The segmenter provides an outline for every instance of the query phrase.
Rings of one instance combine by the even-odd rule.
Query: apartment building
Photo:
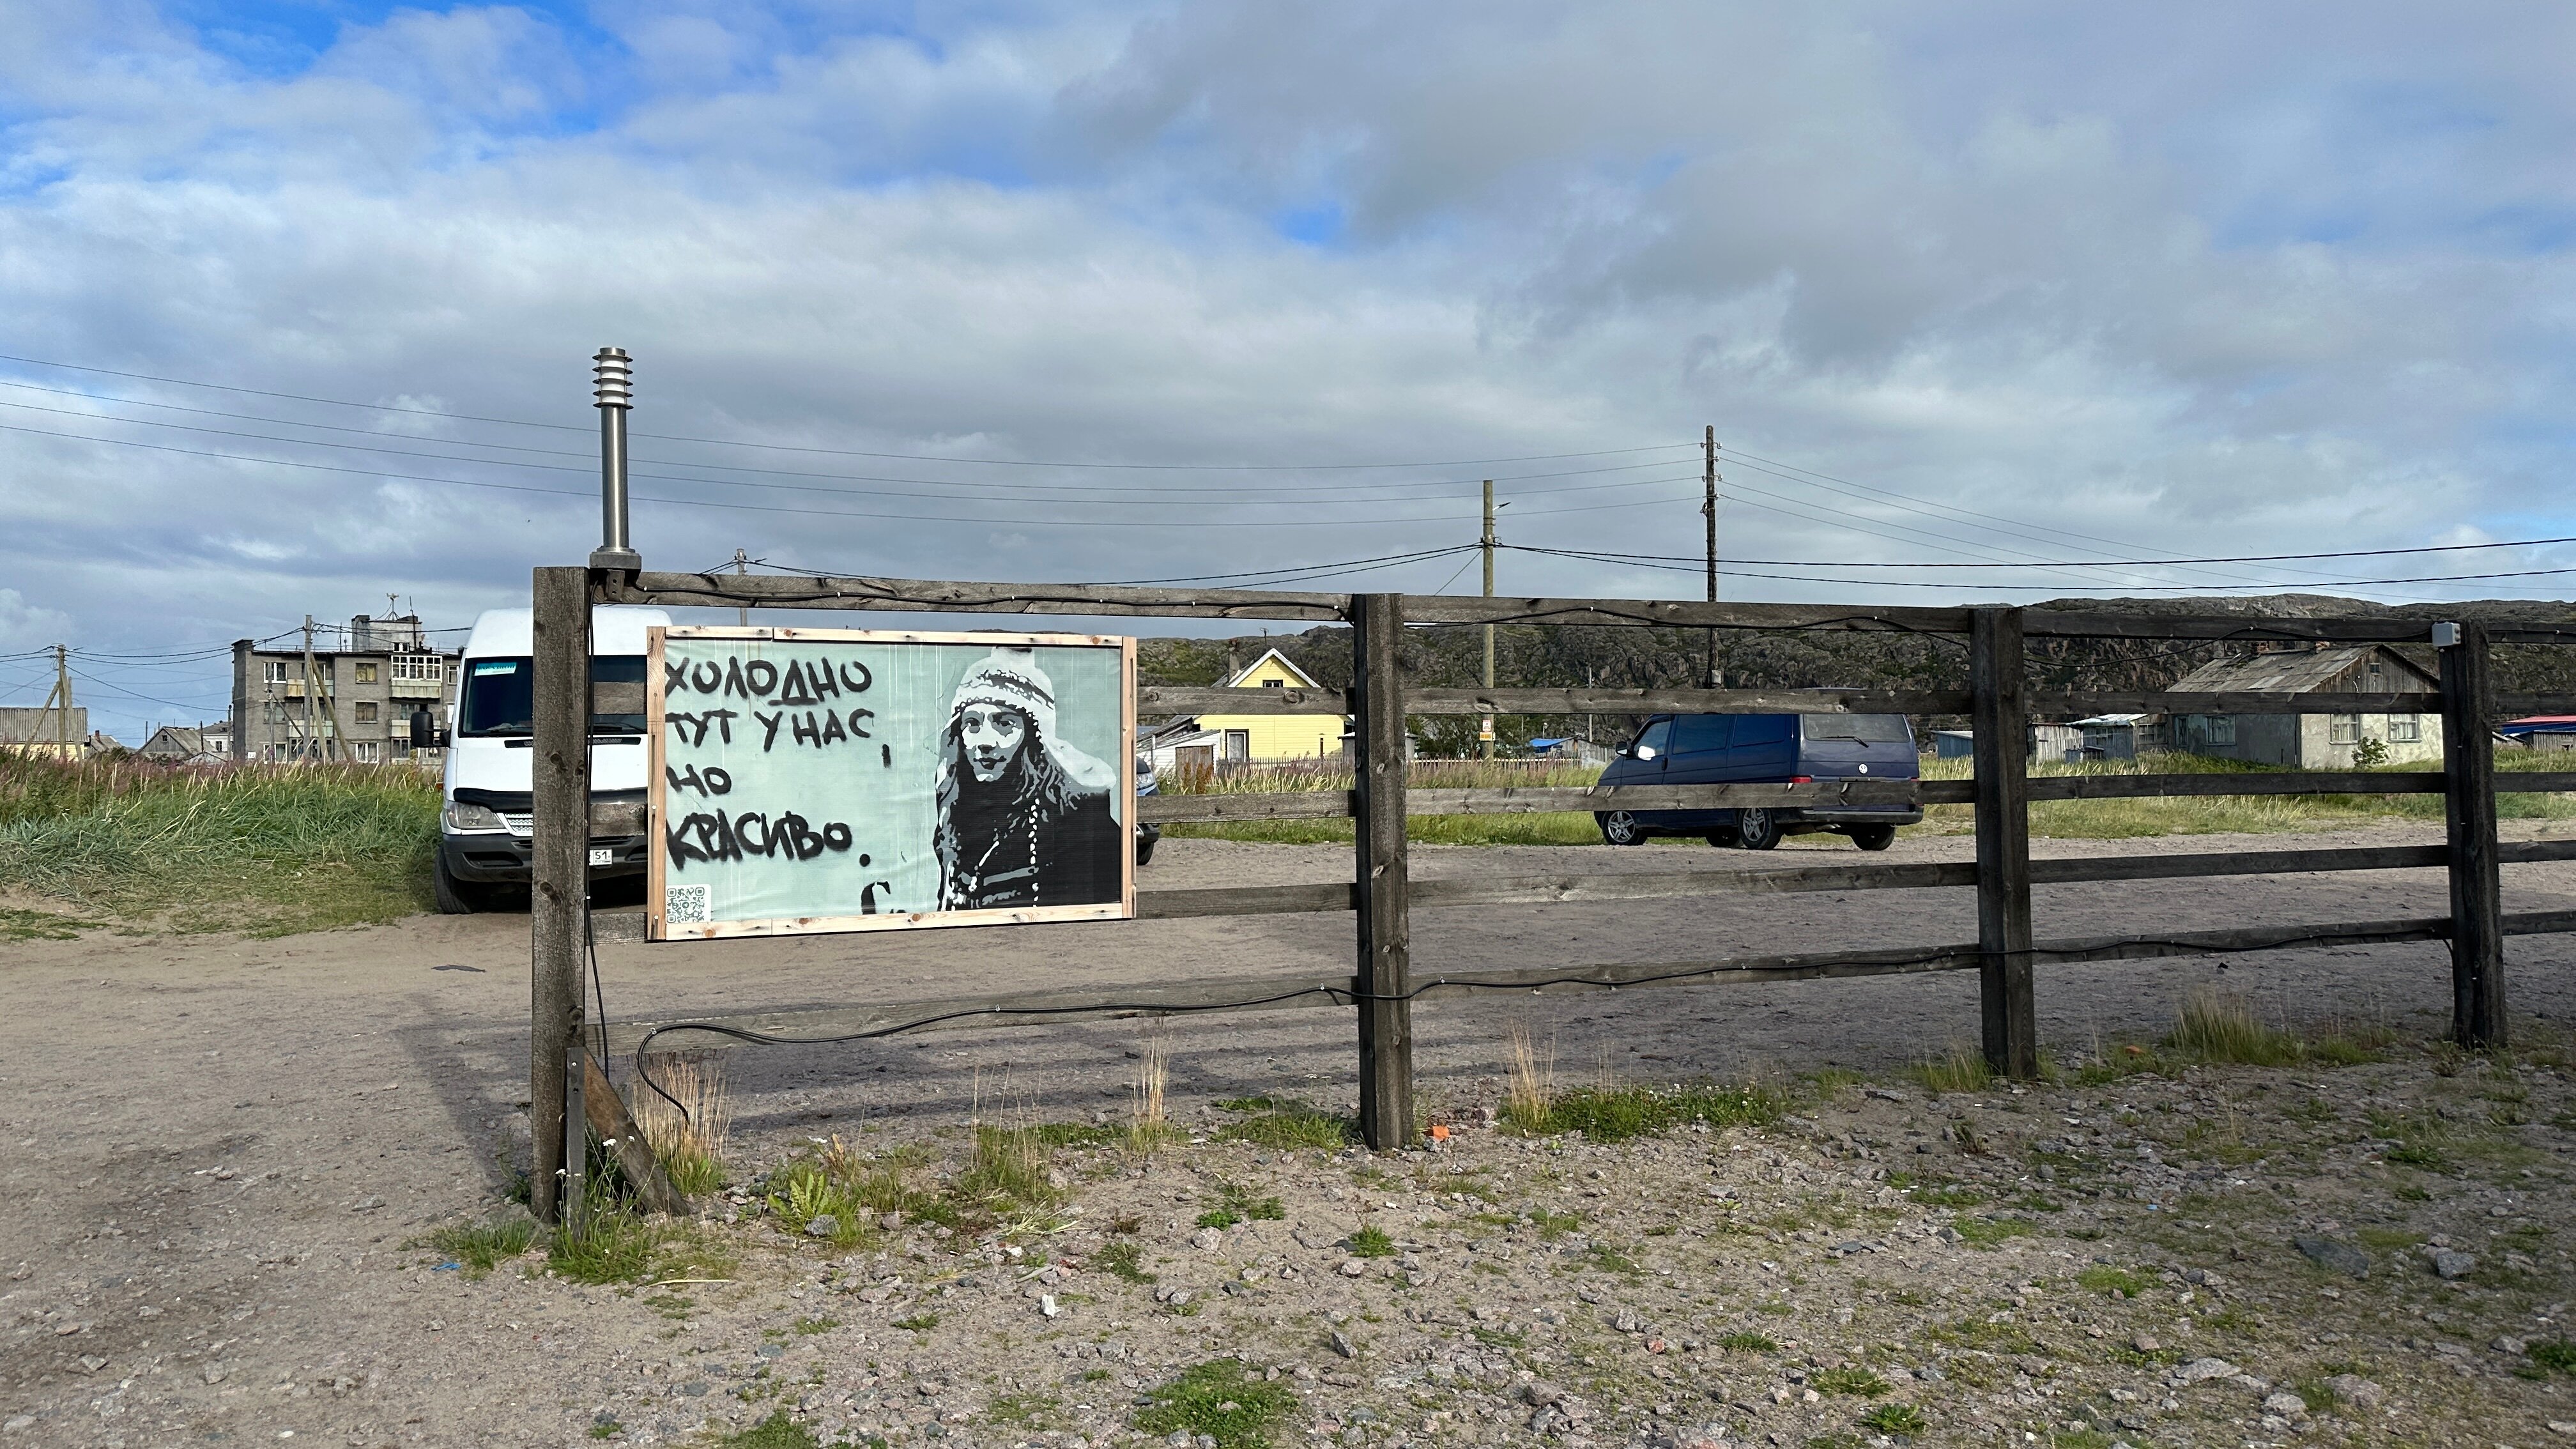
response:
[[[302,760],[372,765],[403,761],[431,766],[442,752],[410,750],[408,721],[415,710],[425,708],[442,717],[457,688],[456,652],[434,648],[416,614],[381,618],[354,616],[346,626],[314,626],[309,653],[301,635],[266,645],[247,639],[234,642],[231,730],[232,758],[247,763]]]

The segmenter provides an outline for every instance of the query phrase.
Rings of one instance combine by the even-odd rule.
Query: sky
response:
[[[590,354],[612,344],[635,359],[635,539],[650,568],[707,569],[742,551],[766,569],[1028,581],[1178,580],[1371,561],[1318,587],[1472,592],[1479,486],[1496,478],[1503,592],[1697,597],[1702,428],[1720,442],[1722,555],[1729,598],[1933,603],[2285,588],[2387,600],[2567,596],[2576,546],[2542,545],[2289,562],[2140,566],[2138,560],[2423,548],[2576,535],[2560,484],[2571,441],[2576,11],[2549,5],[1546,4],[687,3],[413,6],[52,0],[0,12],[0,704],[38,704],[64,643],[95,723],[136,742],[146,724],[222,715],[229,641],[401,606],[446,629],[525,599],[530,567],[579,561],[599,540]]]

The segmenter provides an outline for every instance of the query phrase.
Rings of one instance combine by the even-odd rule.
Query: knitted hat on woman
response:
[[[1052,742],[1056,736],[1056,705],[1052,680],[1036,663],[1032,649],[997,647],[960,680],[952,697],[951,718],[953,723],[969,705],[976,704],[1006,708],[1019,712],[1030,721],[1042,741]]]

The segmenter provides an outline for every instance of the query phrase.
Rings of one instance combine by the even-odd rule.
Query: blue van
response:
[[[1603,772],[1601,786],[1669,786],[1732,783],[1786,783],[1859,777],[1918,779],[1919,759],[1907,719],[1894,714],[1734,715],[1703,714],[1654,716]],[[1770,850],[1788,833],[1840,832],[1868,852],[1888,849],[1899,826],[1922,820],[1920,806],[1882,805],[1805,808],[1599,812],[1595,818],[1607,843],[1634,846],[1655,835],[1703,835],[1713,844]]]

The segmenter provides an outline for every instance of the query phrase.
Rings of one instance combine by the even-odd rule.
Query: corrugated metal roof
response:
[[[2169,687],[2176,692],[2271,692],[2296,693],[2326,690],[2344,673],[2375,658],[2389,666],[2388,681],[2391,691],[2437,687],[2438,682],[2400,655],[2378,646],[2350,648],[2329,648],[2259,654],[2243,660],[2217,661],[2199,667]]]

